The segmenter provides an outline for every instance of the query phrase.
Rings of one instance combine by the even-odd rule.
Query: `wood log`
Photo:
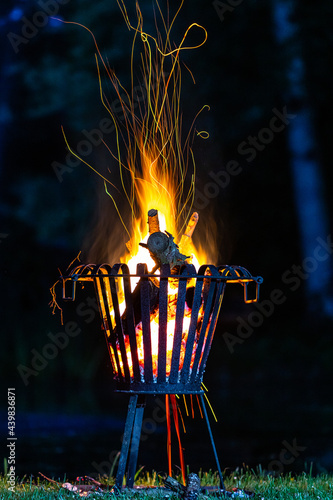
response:
[[[199,219],[199,216],[197,212],[194,212],[191,217],[189,221],[185,231],[181,238],[180,242],[179,243],[179,248],[182,253],[188,255],[186,254],[191,254],[193,251],[193,247],[192,236]]]
[[[148,211],[148,221],[149,233],[152,234],[160,231],[159,220],[158,216],[158,212],[156,209],[152,209]]]
[[[176,480],[169,476],[164,480],[164,483],[165,487],[175,492],[183,499],[186,491],[186,487],[181,484]]]
[[[155,233],[160,231],[158,212],[156,209],[150,209],[148,212],[148,221],[149,234]],[[131,255],[133,252],[133,248],[132,243],[133,239],[130,239],[126,244],[127,248]]]
[[[160,232],[155,232],[149,236],[147,243],[147,246],[150,252],[155,256],[162,256],[159,258],[163,259],[165,253],[168,249],[169,245],[169,240],[168,236],[164,233]]]
[[[149,250],[151,256],[156,264],[156,268],[160,267],[163,264],[170,264],[171,270],[175,265],[179,265],[185,262],[185,260],[189,257],[180,253],[179,248],[174,242],[174,238],[171,234],[167,232],[163,233],[159,231],[154,233],[150,235],[146,244],[140,242],[140,245]]]
[[[186,483],[186,487],[184,486],[176,480],[169,476],[165,479],[164,483],[165,487],[173,491],[179,495],[182,499],[187,500],[196,500],[201,492],[200,480],[197,474],[191,472],[187,477]]]

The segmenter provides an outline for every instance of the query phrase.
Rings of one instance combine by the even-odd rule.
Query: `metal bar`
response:
[[[242,284],[244,288],[244,302],[247,304],[251,303],[258,302],[259,298],[259,291],[260,283],[256,282],[255,281],[256,285],[255,296],[254,298],[249,299],[248,294],[248,287],[249,283],[247,282],[243,284]]]
[[[178,289],[178,293],[176,309],[175,327],[174,334],[172,354],[171,367],[170,375],[169,379],[170,383],[175,383],[178,381],[179,369],[179,363],[181,347],[182,339],[184,314],[186,293],[187,279],[179,279]]]
[[[212,312],[211,317],[209,330],[206,341],[205,345],[204,350],[200,364],[199,371],[197,376],[198,380],[202,380],[203,375],[208,357],[212,343],[218,317],[224,295],[226,284],[222,282],[218,283],[216,292],[215,301]]]
[[[131,395],[128,407],[127,416],[126,421],[119,462],[116,478],[116,487],[121,490],[125,473],[126,466],[131,439],[133,427],[134,420],[136,411],[136,406],[138,398],[138,394],[134,395]]]
[[[77,278],[72,277],[70,280],[71,282],[71,294],[69,295],[67,294],[66,289],[66,283],[68,281],[63,279],[63,290],[62,299],[68,301],[73,301],[75,300],[76,292],[76,286]]]
[[[137,347],[134,316],[133,303],[132,299],[130,278],[127,275],[123,280],[124,285],[124,289],[126,308],[126,321],[127,331],[129,339],[132,362],[133,373],[135,381],[139,382],[141,381],[139,364]]]
[[[105,316],[104,311],[104,300],[103,295],[101,289],[100,280],[94,277],[94,285],[100,317],[102,319],[103,325],[104,334],[106,341],[114,376],[118,375],[118,370],[120,369],[119,362],[119,358],[117,362],[116,354],[113,354],[114,350],[111,341],[112,325],[113,324],[109,325],[108,320]]]
[[[191,382],[195,382],[197,376],[197,372],[200,360],[205,339],[206,339],[207,328],[208,326],[211,313],[211,309],[216,286],[215,280],[210,283],[207,299],[204,305],[204,315],[201,327],[197,346],[194,360],[192,368],[192,372],[190,378]]]
[[[126,382],[130,383],[130,375],[124,339],[124,335],[120,313],[117,286],[116,280],[118,277],[114,275],[113,277],[109,278],[110,282],[110,286],[112,299],[113,309],[115,317],[116,326],[115,328],[116,338],[118,342],[121,354],[124,374]]]
[[[138,453],[140,441],[142,424],[145,405],[145,397],[141,395],[138,400],[136,406],[135,416],[132,436],[130,453],[129,460],[128,471],[126,485],[129,488],[133,488],[137,462]]]
[[[216,463],[220,480],[220,486],[222,491],[225,491],[225,487],[222,473],[218,457],[214,441],[213,436],[210,425],[204,400],[204,398],[202,394],[200,394],[200,399],[205,418],[210,438]]]
[[[170,266],[167,264],[161,266],[161,273],[159,293],[159,340],[158,344],[159,348],[158,355],[158,372],[157,383],[164,383],[166,380],[166,362],[167,340],[167,332],[168,310],[168,277],[170,274]]]
[[[153,382],[152,357],[151,340],[150,317],[150,295],[148,278],[141,278],[141,304],[142,326],[143,339],[144,357],[144,378],[145,382]],[[145,272],[146,265],[138,264],[138,270]]]
[[[228,282],[233,283],[244,283],[253,281],[260,284],[262,283],[262,278],[258,276],[258,277],[249,276],[247,277],[237,277],[225,276],[221,275],[218,277],[211,277],[212,280],[217,279]],[[122,277],[126,276],[130,277],[151,278],[160,278],[162,274],[154,274],[144,273],[140,275],[136,274],[118,274],[117,277]],[[86,281],[88,277],[85,276],[81,277],[77,275],[74,276],[70,275],[62,276],[61,274],[60,279],[65,280],[69,279],[74,280],[81,281]],[[207,278],[207,275],[199,274],[192,277],[199,278]],[[176,279],[184,277],[183,275],[177,275],[172,275],[172,279]],[[96,274],[92,274],[88,276],[89,280],[97,276]],[[104,277],[112,277],[115,275],[109,274],[105,274]]]
[[[202,297],[203,279],[199,277],[196,281],[194,296],[192,307],[191,319],[185,353],[184,362],[181,374],[181,383],[187,383],[189,376],[193,350],[197,328],[198,317],[199,311],[202,301]]]
[[[103,278],[101,275],[98,275],[100,288],[102,293],[103,302],[106,319],[107,323],[109,327],[110,335],[110,339],[107,339],[108,344],[108,348],[110,349],[109,344],[111,344],[115,358],[116,362],[117,370],[117,375],[120,380],[123,379],[118,352],[116,341],[112,325],[112,322],[110,314],[110,309],[107,296]],[[101,296],[98,296],[99,301]],[[112,355],[109,353],[110,357]],[[96,284],[97,287],[97,281]],[[102,308],[102,303],[101,306]]]

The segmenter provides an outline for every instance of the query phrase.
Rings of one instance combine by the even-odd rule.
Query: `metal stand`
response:
[[[130,397],[122,445],[116,480],[116,486],[120,491],[122,487],[129,452],[130,451],[126,485],[129,488],[133,488],[140,440],[143,416],[145,404],[145,396],[136,394]]]
[[[206,408],[204,401],[203,395],[201,393],[200,395],[200,399],[202,406],[207,426],[212,446],[215,459],[217,467],[220,480],[220,487],[222,491],[225,491],[225,487],[224,483],[221,469],[216,449],[210,425]]]
[[[133,488],[136,469],[144,410],[146,401],[146,396],[137,394],[135,395],[131,395],[129,403],[120,457],[117,473],[115,486],[119,491],[122,489],[125,473],[127,461],[128,461],[126,488]],[[225,491],[224,481],[211,429],[205,404],[204,399],[202,394],[200,394],[200,399],[208,430],[218,471],[220,482],[220,490]]]

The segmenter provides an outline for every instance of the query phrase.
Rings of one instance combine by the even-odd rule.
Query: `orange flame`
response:
[[[146,105],[144,109],[140,108],[140,116],[135,113],[133,100],[129,99],[129,113],[124,114],[127,134],[126,159],[126,166],[119,164],[123,188],[130,206],[132,214],[130,240],[127,245],[131,255],[124,255],[121,260],[129,265],[133,272],[137,263],[147,261],[147,252],[140,250],[139,243],[145,242],[148,236],[147,219],[147,212],[153,208],[158,210],[161,230],[170,232],[178,243],[191,214],[194,197],[195,165],[190,145],[190,140],[193,124],[182,146],[180,103],[181,70],[179,58],[180,51],[188,47],[179,46],[177,51],[172,51],[169,39],[170,33],[167,29],[167,43],[160,49],[156,40],[152,38],[157,46],[154,61],[148,36],[142,30],[142,18],[138,8],[138,28],[131,28],[141,35],[143,43],[143,82],[140,87],[146,94]],[[195,254],[195,263],[206,262],[207,257],[204,252],[198,253],[192,245],[191,252]],[[130,175],[130,191],[126,190],[123,177],[124,170]],[[206,32],[201,26],[192,24],[187,30],[181,45],[192,26],[198,26]],[[118,81],[113,77],[114,86],[118,89]],[[193,165],[190,170],[190,157]],[[126,10],[124,17],[128,20]],[[170,62],[165,60],[171,56]],[[117,96],[121,99],[119,91]]]
[[[180,56],[182,50],[192,50],[202,46],[207,38],[206,29],[194,22],[187,28],[179,45],[175,48],[171,41],[171,29],[182,6],[182,1],[173,19],[165,18],[159,8],[162,24],[165,30],[165,41],[159,32],[156,38],[143,31],[143,18],[137,2],[137,25],[135,27],[131,23],[123,0],[117,0],[127,26],[134,32],[131,63],[131,73],[132,87],[128,93],[103,58],[94,35],[87,27],[79,25],[90,32],[97,50],[96,61],[99,78],[101,101],[111,118],[115,127],[116,148],[115,152],[103,141],[108,151],[118,164],[120,183],[124,197],[130,207],[131,219],[129,225],[125,219],[126,210],[120,210],[109,187],[113,190],[115,181],[109,179],[72,151],[65,137],[69,150],[103,179],[106,192],[113,202],[119,218],[129,238],[128,246],[129,254],[123,256],[121,261],[129,263],[132,257],[137,256],[136,263],[144,254],[147,261],[147,252],[140,253],[139,243],[147,238],[147,211],[153,207],[159,211],[162,231],[166,229],[174,236],[177,244],[191,214],[194,199],[195,165],[191,145],[194,135],[194,122],[205,106],[196,115],[186,137],[182,138],[181,91],[182,78]],[[110,80],[117,96],[122,113],[121,118],[115,114],[103,90],[101,72],[102,68]],[[203,30],[204,39],[195,46],[186,46],[186,40],[189,30]],[[134,55],[139,44],[140,52],[140,70],[142,77],[140,84],[134,86]],[[192,248],[197,263],[207,262],[207,254]],[[207,133],[197,131],[197,136],[204,138],[208,137]],[[142,99],[138,101],[137,94],[140,88]]]
[[[130,21],[123,0],[117,0],[128,28],[134,31],[131,65],[132,88],[130,92],[126,91],[104,60],[92,33],[97,52],[96,61],[99,78],[101,101],[115,124],[116,152],[112,151],[103,140],[104,145],[118,164],[120,181],[124,196],[130,208],[131,220],[128,228],[108,186],[115,187],[106,177],[82,160],[86,164],[103,179],[106,192],[113,202],[121,222],[129,238],[127,245],[128,252],[124,253],[120,260],[128,265],[131,273],[136,274],[136,264],[146,262],[150,271],[155,265],[147,250],[138,244],[148,239],[147,214],[151,208],[158,209],[161,232],[166,230],[174,236],[175,240],[180,246],[180,252],[186,247],[186,255],[191,255],[191,262],[197,266],[209,260],[204,250],[195,248],[191,236],[183,234],[191,215],[194,198],[195,166],[191,145],[194,133],[194,122],[201,110],[197,114],[185,139],[182,138],[182,120],[180,104],[181,86],[181,68],[180,57],[181,51],[198,48],[205,43],[207,36],[206,29],[195,23],[191,24],[185,32],[180,44],[175,49],[170,38],[171,29],[183,3],[182,1],[172,21],[164,18],[160,9],[161,20],[165,30],[165,41],[159,32],[156,38],[143,31],[143,18],[137,2],[137,23],[134,27]],[[169,284],[167,343],[167,371],[169,376],[175,327],[176,293]],[[113,86],[119,100],[122,111],[121,121],[115,114],[103,91],[101,73],[101,67],[105,71]],[[141,41],[140,51],[142,80],[139,86],[144,97],[144,102],[138,102],[135,98],[133,78],[134,72],[133,62],[136,44]],[[158,340],[158,310],[151,318],[151,332],[153,367],[154,376],[157,372]],[[196,46],[189,47],[184,44],[189,31],[194,28],[203,30],[204,40]],[[189,328],[191,309],[186,309],[183,322],[183,344],[179,363],[183,362],[186,340]],[[136,328],[139,362],[143,364],[142,328],[139,323]],[[131,376],[133,372],[129,343],[126,347]],[[124,300],[120,304],[120,314],[124,313],[125,305]],[[110,346],[113,363],[115,369],[115,354]],[[199,132],[200,137],[209,136],[203,132]]]

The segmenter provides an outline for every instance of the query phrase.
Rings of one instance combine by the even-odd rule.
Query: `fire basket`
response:
[[[159,274],[148,273],[147,264],[138,264],[136,274],[131,274],[126,264],[107,265],[82,265],[75,268],[66,276],[61,277],[63,285],[63,300],[75,300],[77,283],[93,282],[94,284],[104,331],[112,365],[116,391],[131,394],[116,481],[116,486],[121,489],[130,452],[126,487],[133,487],[143,415],[145,394],[196,394],[200,398],[219,474],[222,490],[224,490],[223,479],[203,397],[202,381],[225,289],[227,284],[237,283],[243,286],[245,303],[257,302],[259,295],[259,287],[262,281],[262,277],[253,277],[244,267],[225,265],[220,266],[202,265],[197,272],[193,264],[184,264],[171,270],[169,264],[161,264]],[[255,289],[251,297],[248,289],[251,282]]]

